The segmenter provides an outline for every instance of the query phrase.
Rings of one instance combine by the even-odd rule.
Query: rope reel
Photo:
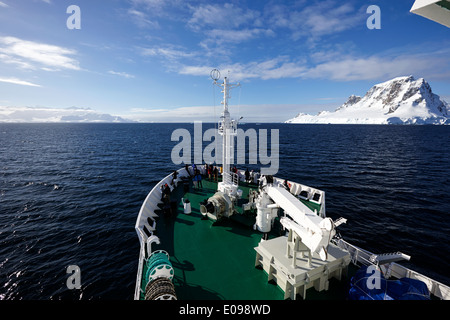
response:
[[[171,280],[174,278],[174,271],[167,252],[163,250],[158,250],[153,252],[146,262],[146,266],[147,270],[144,277],[144,280],[146,284],[145,291],[145,300],[176,300],[175,288]]]
[[[145,300],[177,300],[175,289],[173,283],[169,279],[165,278],[159,278],[149,283],[146,287],[145,294]]]
[[[172,280],[174,275],[174,271],[171,263],[169,260],[169,256],[167,252],[163,250],[159,250],[152,253],[152,254],[148,259],[146,263],[147,271],[144,280],[148,283],[158,278],[163,277]]]

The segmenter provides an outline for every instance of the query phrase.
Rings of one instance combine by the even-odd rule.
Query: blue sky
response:
[[[382,1],[210,1],[162,0],[0,0],[0,106],[11,108],[23,107],[62,108],[87,108],[140,121],[175,121],[212,120],[219,111],[221,96],[219,88],[214,88],[208,74],[212,68],[217,68],[232,80],[241,82],[241,88],[234,90],[230,104],[248,122],[284,121],[301,112],[314,114],[322,110],[333,110],[345,102],[351,94],[362,95],[373,85],[399,76],[412,75],[425,78],[437,94],[450,102],[450,29],[409,12],[414,0]],[[371,15],[365,11],[370,5],[378,5],[381,11],[381,29],[368,30],[366,22]],[[81,13],[81,29],[67,29],[66,22],[71,15],[65,12],[70,5],[78,5]]]

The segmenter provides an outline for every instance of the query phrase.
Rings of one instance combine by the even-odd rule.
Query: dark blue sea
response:
[[[0,299],[94,299],[133,299],[139,252],[139,243],[134,227],[140,207],[147,194],[160,179],[179,167],[171,162],[171,151],[178,142],[171,141],[171,133],[179,127],[193,132],[193,124],[0,124]],[[280,168],[277,176],[321,189],[326,192],[327,215],[334,219],[345,217],[349,222],[339,227],[340,233],[349,242],[377,253],[400,251],[412,256],[407,266],[450,286],[450,200],[450,126],[311,125],[275,124],[245,124],[242,129],[279,129]],[[81,271],[81,290],[69,290],[66,285],[68,265],[78,265]]]

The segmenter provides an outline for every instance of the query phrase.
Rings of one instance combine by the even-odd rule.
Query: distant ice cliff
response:
[[[108,114],[100,113],[88,108],[78,108],[74,107],[68,108],[31,107],[12,107],[0,106],[0,122],[11,122],[15,123],[20,122],[42,122],[46,123],[55,122],[61,123],[70,122],[79,122],[110,123],[131,122],[135,122],[121,117]]]

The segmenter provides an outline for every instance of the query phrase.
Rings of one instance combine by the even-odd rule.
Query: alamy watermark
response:
[[[66,283],[67,288],[71,290],[74,289],[81,289],[81,272],[80,268],[76,265],[69,265],[66,270],[66,274],[72,274],[67,278]]]
[[[79,6],[75,5],[71,5],[67,8],[66,12],[67,14],[71,14],[66,21],[66,25],[69,30],[77,29],[81,29],[81,10]]]
[[[369,30],[377,29],[381,29],[381,10],[379,6],[375,5],[371,5],[367,8],[366,13],[372,15],[367,19],[366,24],[366,25]]]
[[[371,265],[367,267],[366,271],[367,275],[369,275],[366,281],[366,285],[369,290],[377,289],[381,289],[381,271],[380,271],[378,266],[374,265]]]
[[[222,164],[222,157],[223,153],[222,146],[222,141],[223,137],[219,134],[218,129],[210,128],[203,132],[203,128],[201,120],[194,122],[194,138],[187,129],[181,128],[172,131],[171,140],[180,142],[174,146],[171,153],[171,159],[174,164],[199,164],[203,163],[210,164]],[[274,175],[278,172],[279,166],[279,129],[270,129],[270,154],[268,151],[268,129],[259,129],[257,133],[256,129],[250,128],[245,131],[242,129],[237,129],[236,139],[231,158],[231,164],[241,165],[250,164],[261,164],[261,175]],[[203,142],[211,142],[206,146],[203,150]],[[246,162],[247,146],[248,148],[248,162]]]

